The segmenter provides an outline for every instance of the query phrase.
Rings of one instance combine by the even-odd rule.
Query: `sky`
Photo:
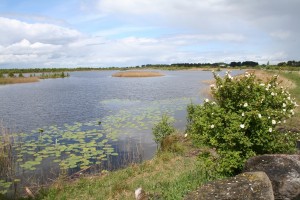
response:
[[[279,62],[291,60],[300,60],[300,22],[300,0],[53,0],[49,1],[39,0],[0,0],[0,68],[56,67],[117,67],[134,66],[146,64],[154,64],[224,62],[253,60],[263,64],[275,64]]]

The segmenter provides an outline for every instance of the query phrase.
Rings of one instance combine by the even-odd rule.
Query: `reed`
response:
[[[9,84],[24,83],[28,83],[37,82],[39,81],[38,77],[6,77],[4,78],[0,78],[0,84]]]
[[[12,180],[15,175],[13,153],[13,138],[9,133],[8,129],[7,129],[3,126],[1,122],[0,123],[0,195],[7,192],[8,191],[12,184]],[[0,198],[1,200],[1,195]]]
[[[164,75],[158,72],[148,71],[125,71],[123,72],[118,72],[112,75],[114,77],[153,77],[164,76]]]

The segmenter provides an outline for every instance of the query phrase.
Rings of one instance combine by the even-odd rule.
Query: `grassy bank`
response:
[[[296,100],[297,103],[300,104],[300,75],[299,71],[293,71],[295,72],[289,71],[285,71],[287,72],[278,72],[280,76],[284,77],[293,82],[294,86],[295,87],[290,88],[290,90],[289,90],[291,94]],[[295,114],[292,118],[288,120],[285,128],[292,131],[296,132],[300,132],[300,107],[297,107],[295,113]]]
[[[112,172],[102,172],[99,176],[84,177],[74,181],[64,180],[59,180],[48,190],[40,195],[37,199],[45,199],[49,200],[60,199],[87,199],[91,200],[96,199],[134,199],[134,190],[140,187],[142,187],[150,197],[158,197],[162,199],[182,199],[182,197],[190,191],[195,189],[201,184],[209,180],[214,177],[213,173],[211,174],[197,165],[196,158],[199,150],[193,148],[189,140],[180,135],[170,135],[167,139],[171,141],[168,151],[160,152],[151,160],[138,164],[134,164],[124,169]]]
[[[118,72],[112,75],[114,77],[151,77],[164,76],[164,75],[158,72],[146,71],[125,71],[123,72]]]

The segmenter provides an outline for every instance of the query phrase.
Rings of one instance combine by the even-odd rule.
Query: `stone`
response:
[[[274,197],[271,183],[266,173],[262,172],[246,172],[231,178],[210,182],[202,186],[196,191],[190,193],[184,198],[187,200],[195,200],[193,199],[202,200],[274,200]]]
[[[263,155],[250,158],[246,163],[244,167],[244,172],[258,171],[263,171],[267,174],[269,178],[272,183],[275,199],[286,200],[300,200],[300,155],[275,154],[271,154],[269,155]]]

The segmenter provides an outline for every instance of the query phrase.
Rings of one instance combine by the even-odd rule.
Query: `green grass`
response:
[[[152,160],[146,161],[140,164],[133,164],[127,168],[112,172],[103,173],[98,176],[88,177],[82,178],[73,182],[65,181],[58,181],[49,189],[41,194],[37,199],[55,200],[74,199],[82,200],[85,199],[93,200],[102,199],[134,199],[134,193],[135,189],[142,187],[148,195],[158,197],[161,199],[181,199],[190,191],[195,189],[200,185],[211,179],[211,177],[197,165],[195,149],[191,145],[189,141],[179,136],[170,136],[178,139],[171,139],[172,141],[176,141],[176,145],[173,144],[169,151],[159,152]]]

